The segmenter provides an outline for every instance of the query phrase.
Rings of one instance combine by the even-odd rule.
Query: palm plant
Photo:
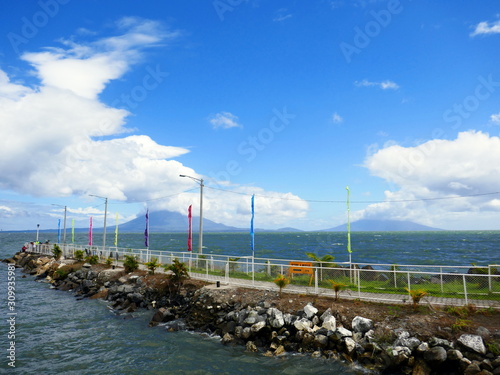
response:
[[[406,290],[410,295],[412,299],[414,311],[415,310],[418,308],[418,305],[422,298],[426,296],[428,293],[428,292],[422,289],[411,290],[407,288],[405,288]]]
[[[156,257],[153,257],[150,261],[150,262],[145,263],[145,264],[148,269],[150,274],[154,275],[156,269],[161,265]]]
[[[179,292],[181,287],[185,280],[189,278],[189,273],[185,263],[181,262],[175,257],[172,264],[163,266],[166,271],[170,271],[168,277],[172,283],[176,288],[177,293]]]
[[[281,298],[282,293],[282,289],[286,287],[290,282],[290,279],[285,276],[281,274],[274,279],[274,283],[279,287],[279,298]]]
[[[335,258],[333,255],[327,254],[320,258],[317,254],[310,252],[306,252],[305,254],[316,262],[320,268],[320,280],[324,279],[323,278],[323,272],[322,268],[330,266],[335,267],[335,263],[333,263],[333,262]]]
[[[80,262],[81,261],[84,259],[84,251],[82,250],[77,250],[74,252],[74,256],[76,260]]]
[[[328,280],[332,285],[332,287],[335,293],[335,301],[338,301],[338,296],[340,292],[341,291],[348,285],[341,283],[340,283],[333,280]]]

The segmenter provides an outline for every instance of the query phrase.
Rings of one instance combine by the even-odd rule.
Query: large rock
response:
[[[447,360],[447,353],[446,349],[440,346],[435,346],[426,351],[424,355],[424,359],[432,366],[434,367],[441,364],[442,363]]]
[[[356,316],[352,321],[352,328],[354,332],[360,332],[364,334],[373,328],[373,321],[370,319],[365,318],[358,316]]]
[[[303,319],[296,320],[294,323],[295,328],[299,331],[308,331],[310,330],[312,326],[312,322],[309,320],[305,318],[301,318]]]
[[[336,329],[336,319],[333,315],[329,315],[323,319],[322,328],[324,328],[330,331],[335,331]]]
[[[480,336],[476,335],[468,334],[462,334],[457,341],[459,343],[464,347],[473,351],[480,354],[486,354],[486,349],[483,340]]]
[[[311,303],[308,303],[303,309],[303,310],[305,314],[308,319],[312,318],[318,311],[318,309],[314,307]]]
[[[457,342],[463,346],[464,348],[469,349],[477,353],[482,354],[486,354],[486,348],[484,344],[483,340],[481,336],[466,334],[464,334],[458,338]]]
[[[275,308],[271,308],[267,310],[268,320],[271,327],[276,328],[280,328],[284,326],[285,322],[283,314],[281,311]]]

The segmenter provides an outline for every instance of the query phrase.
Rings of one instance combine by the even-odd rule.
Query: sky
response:
[[[203,216],[213,221],[242,228],[248,227],[251,219],[251,195],[255,195],[255,227],[270,229],[292,227],[304,230],[328,229],[346,222],[349,186],[350,220],[406,220],[438,228],[454,230],[500,230],[500,8],[497,1],[361,0],[274,1],[267,0],[149,1],[44,0],[27,2],[1,1],[0,26],[0,230],[55,229],[66,207],[68,226],[73,219],[77,227],[86,227],[91,216],[96,227],[103,224],[107,197],[107,225],[126,222],[149,211],[168,210],[186,214],[189,204],[197,214],[200,203],[200,179],[204,181]]]

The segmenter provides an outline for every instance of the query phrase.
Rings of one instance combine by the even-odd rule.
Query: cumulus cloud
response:
[[[469,35],[472,37],[479,35],[483,35],[496,34],[500,33],[500,20],[499,20],[495,22],[488,22],[484,21],[479,23],[476,25],[474,31]]]
[[[285,193],[266,191],[258,187],[231,185],[225,186],[221,189],[219,185],[213,188],[208,183],[204,189],[203,208],[204,216],[214,221],[233,226],[245,228],[249,226],[251,213],[251,195],[255,193],[255,226],[267,227],[272,226],[277,227],[295,219],[305,217],[309,208],[308,203],[292,193]],[[188,206],[192,204],[195,216],[199,207],[199,191],[196,184],[190,182],[191,186],[196,190],[192,192],[187,192],[175,197],[160,200],[149,203],[155,210],[164,209],[180,212],[185,212]]]
[[[38,197],[80,197],[93,194],[124,202],[143,202],[158,199],[158,207],[184,212],[188,202],[196,201],[197,193],[178,193],[193,188],[189,180],[179,178],[179,174],[198,176],[196,172],[176,159],[190,151],[184,148],[159,144],[147,135],[127,135],[132,131],[126,127],[128,110],[115,108],[100,101],[99,95],[111,81],[120,78],[144,57],[144,50],[167,42],[177,36],[178,32],[167,32],[156,22],[134,18],[123,18],[116,24],[121,34],[79,44],[73,40],[63,42],[63,47],[48,48],[41,52],[29,52],[21,57],[30,64],[39,83],[30,87],[15,81],[0,67],[0,123],[3,131],[0,140],[0,190]],[[241,196],[230,197],[213,192],[207,193],[206,202],[207,217],[231,225],[246,215],[234,207],[241,206]],[[280,222],[303,215],[308,208],[299,199],[299,203],[294,202],[277,205],[274,214],[269,210],[269,224]],[[15,214],[17,218],[35,216],[30,208],[4,203],[0,209],[0,220]],[[214,126],[223,128],[240,127],[237,116],[227,112],[220,112],[211,121]],[[89,215],[89,208],[81,208],[75,215]],[[240,187],[233,187],[237,191],[245,191]]]
[[[500,167],[497,162],[500,158],[500,138],[480,132],[469,131],[460,133],[455,140],[432,140],[413,147],[405,147],[398,145],[391,145],[367,157],[365,165],[373,175],[380,177],[390,184],[398,186],[398,191],[385,191],[385,202],[371,205],[361,212],[360,216],[367,218],[379,218],[409,220],[431,225],[438,223],[445,226],[454,223],[459,226],[461,218],[467,215],[470,222],[472,217],[476,217],[476,222],[491,226],[489,219],[500,211],[497,202],[498,194],[486,194],[500,192]]]
[[[211,117],[209,120],[212,125],[214,129],[220,129],[218,128],[226,129],[238,127],[242,127],[242,125],[237,121],[239,121],[238,117],[229,112],[220,112]]]
[[[355,81],[355,85],[359,87],[372,87],[374,86],[384,90],[395,90],[399,89],[399,85],[391,80],[387,80],[379,82],[377,82],[369,81],[365,79],[361,81]]]

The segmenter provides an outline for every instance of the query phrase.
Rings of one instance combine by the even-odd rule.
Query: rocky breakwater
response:
[[[56,260],[51,257],[25,253],[19,253],[9,260],[36,277],[51,282],[57,289],[73,291],[78,297],[102,298],[108,300],[113,308],[125,312],[131,312],[138,308],[156,309],[149,325],[165,324],[169,329],[188,329],[220,336],[224,345],[243,345],[248,351],[259,352],[267,356],[281,356],[290,353],[307,353],[313,357],[330,358],[358,364],[374,373],[431,375],[435,374],[500,375],[500,338],[497,332],[490,332],[485,328],[480,327],[473,333],[464,333],[453,339],[444,339],[441,331],[424,338],[420,333],[407,328],[403,321],[382,316],[377,319],[369,319],[360,315],[349,318],[337,307],[340,303],[330,303],[331,307],[319,309],[314,306],[316,302],[302,304],[292,310],[278,308],[282,301],[275,291],[260,291],[195,283],[173,288],[166,275],[128,274],[121,268],[113,269],[98,265],[81,264],[73,260]]]
[[[294,352],[309,353],[314,357],[333,358],[349,362],[355,362],[376,373],[425,374],[462,374],[473,375],[500,374],[500,356],[494,354],[485,346],[483,337],[491,337],[491,333],[484,329],[478,334],[462,334],[456,341],[450,341],[437,337],[432,337],[427,341],[422,340],[403,328],[390,329],[390,335],[385,322],[376,322],[358,315],[349,321],[330,308],[320,312],[312,303],[306,304],[303,308],[293,313],[286,313],[276,308],[271,300],[264,299],[251,304],[243,302],[238,290],[233,288],[217,288],[210,286],[198,290],[193,296],[189,315],[184,318],[190,328],[209,332],[220,336],[223,344],[230,345],[244,345],[250,351],[259,351],[268,356],[279,356]],[[168,321],[175,315],[166,307],[156,314],[152,321]]]

